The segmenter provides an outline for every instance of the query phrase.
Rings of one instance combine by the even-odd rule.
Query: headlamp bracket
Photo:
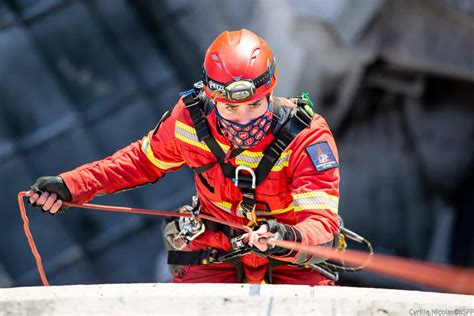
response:
[[[240,80],[231,83],[225,86],[224,91],[225,96],[228,100],[235,101],[244,101],[248,99],[256,93],[256,89],[255,85],[252,80]]]

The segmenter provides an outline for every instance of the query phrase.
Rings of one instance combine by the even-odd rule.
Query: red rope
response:
[[[73,207],[105,211],[125,213],[130,213],[150,215],[158,216],[177,217],[184,217],[188,218],[193,215],[186,213],[171,212],[137,208],[125,207],[114,206],[94,204],[80,204],[68,202],[63,202],[63,205]],[[216,218],[206,214],[198,214],[194,215],[199,218],[208,220],[229,226],[238,230],[251,231],[249,227],[236,223]]]
[[[23,220],[24,225],[23,226],[29,245],[33,254],[35,258],[38,271],[40,275],[41,280],[44,286],[50,286],[45,273],[42,262],[41,257],[37,249],[30,230],[29,225],[29,220],[27,216],[23,198],[27,194],[23,191],[18,194],[18,204],[19,202],[21,216]]]
[[[266,241],[270,244],[288,249],[293,249],[306,252],[310,254],[332,259],[340,260],[353,265],[360,265],[366,263],[365,268],[374,272],[416,283],[429,286],[441,290],[451,292],[469,294],[474,294],[474,269],[462,268],[428,263],[416,260],[384,255],[374,255],[371,261],[367,263],[367,253],[359,251],[349,250],[345,250],[343,253],[332,249],[302,244],[288,241],[274,240],[270,240]],[[80,204],[64,202],[64,205],[74,207],[107,211],[142,214],[158,216],[183,217],[191,217],[191,214],[125,207],[111,206],[91,204]],[[36,263],[43,285],[48,286],[49,284],[43,268],[42,261],[32,236],[29,226],[29,221],[27,216],[23,197],[29,195],[24,191],[18,193],[18,201],[22,218],[24,223],[23,227],[28,240],[29,245],[36,261]],[[242,231],[251,232],[250,228],[241,224],[231,222],[213,217],[206,214],[197,214],[198,217],[204,219],[220,223]]]
[[[474,269],[456,267],[445,265],[424,262],[416,260],[385,255],[373,255],[370,261],[367,263],[367,253],[361,251],[347,250],[341,252],[331,248],[317,247],[289,241],[279,240],[269,240],[268,243],[283,248],[302,251],[314,255],[335,260],[339,260],[352,265],[364,265],[364,269],[379,273],[384,275],[435,288],[439,290],[456,293],[470,294],[474,294]]]
[[[80,204],[68,202],[63,202],[63,205],[73,207],[105,211],[151,215],[156,216],[181,217],[191,217],[191,214],[174,212],[170,212],[146,209],[126,207],[113,206],[94,204]],[[38,271],[44,286],[48,286],[49,284],[43,266],[41,257],[38,251],[29,227],[29,223],[23,198],[30,195],[25,191],[18,192],[18,201],[21,215],[24,224],[23,226],[28,243],[35,258]],[[251,232],[251,229],[244,225],[216,218],[206,214],[196,214],[197,217],[229,226],[233,228],[247,232]]]

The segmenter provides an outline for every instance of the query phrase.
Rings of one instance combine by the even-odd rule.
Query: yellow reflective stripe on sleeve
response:
[[[304,193],[293,194],[293,203],[295,211],[300,211],[310,209],[328,209],[337,214],[338,212],[338,206],[339,198],[322,191],[312,191]]]
[[[211,152],[207,145],[203,142],[199,142],[195,128],[184,123],[176,120],[175,131],[175,137],[180,140],[188,144],[199,148],[206,151]],[[228,151],[230,147],[219,142],[218,143],[224,151]]]
[[[149,137],[147,136],[143,138],[143,142],[141,147],[142,151],[146,156],[151,163],[157,167],[163,170],[166,170],[182,166],[185,162],[184,161],[178,162],[166,162],[162,160],[160,160],[155,157],[150,145]]]
[[[188,144],[199,148],[206,151],[210,152],[210,150],[206,144],[199,141],[196,133],[195,129],[179,121],[176,121],[175,130],[175,134],[176,138]]]

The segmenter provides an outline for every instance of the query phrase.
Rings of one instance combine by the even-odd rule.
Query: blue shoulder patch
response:
[[[314,166],[317,171],[322,171],[337,167],[339,166],[330,147],[326,141],[324,141],[313,145],[307,146],[306,150],[312,161]]]

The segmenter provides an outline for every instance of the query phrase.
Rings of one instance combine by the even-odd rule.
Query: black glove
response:
[[[275,220],[267,220],[261,223],[268,225],[268,231],[274,234],[274,238],[278,240],[284,240],[297,242],[301,242],[301,235],[299,231],[291,226],[279,223]],[[257,255],[266,256],[290,256],[296,254],[296,251],[280,247],[268,245],[268,250],[264,251],[259,250],[258,248],[254,247],[252,249]]]
[[[41,194],[44,192],[52,193],[56,193],[58,198],[64,201],[70,202],[72,200],[72,196],[69,190],[61,177],[57,176],[44,176],[46,177],[41,177],[37,179],[35,183],[31,186],[31,190],[35,193]],[[69,207],[66,206],[62,206],[56,214],[63,212],[63,211]],[[34,203],[32,204],[36,206],[40,206]],[[43,212],[47,212],[45,211],[42,209]]]

